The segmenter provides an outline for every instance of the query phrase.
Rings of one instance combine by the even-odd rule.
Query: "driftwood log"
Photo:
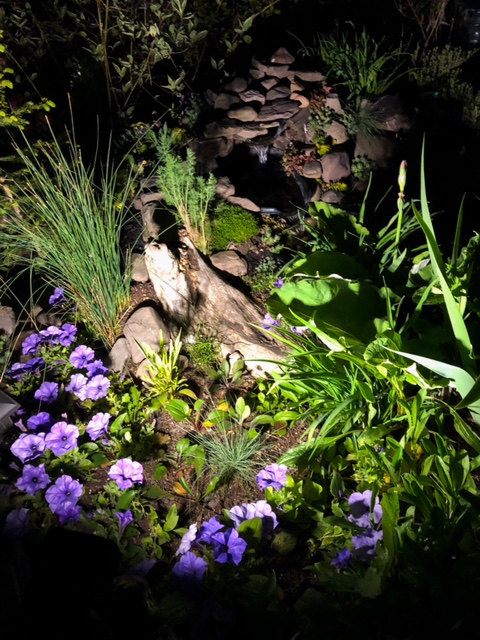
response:
[[[165,244],[153,242],[146,247],[145,254],[146,264],[152,284],[166,314],[178,324],[191,331],[203,325],[213,329],[220,343],[223,358],[239,352],[248,368],[257,378],[279,368],[275,363],[285,358],[285,352],[281,345],[261,329],[263,314],[254,302],[243,293],[225,281],[212,267],[208,265],[196,249],[184,230],[179,231],[180,247],[176,256]]]

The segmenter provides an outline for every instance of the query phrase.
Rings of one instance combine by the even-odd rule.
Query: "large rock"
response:
[[[149,278],[148,272],[146,268],[144,255],[137,253],[132,253],[131,259],[132,267],[132,272],[131,277],[132,281],[139,283],[144,283],[148,282]]]
[[[240,93],[246,90],[248,84],[246,79],[242,77],[236,77],[229,83],[225,86],[225,90],[232,91],[236,93]]]
[[[165,323],[155,309],[147,306],[137,309],[130,317],[125,324],[123,332],[125,337],[128,341],[132,359],[134,363],[140,363],[145,357],[137,343],[145,343],[157,352],[160,350],[160,331],[162,332],[164,341],[168,344],[170,337],[169,331]]]
[[[227,199],[229,203],[242,207],[242,208],[251,212],[260,212],[260,207],[251,200],[247,198],[236,196],[229,196]]]
[[[280,119],[287,119],[296,114],[299,110],[299,106],[298,102],[286,99],[282,100],[277,100],[273,102],[265,104],[260,110],[258,114],[258,120],[261,122],[265,122]]]
[[[326,183],[334,183],[348,177],[351,173],[349,155],[345,152],[334,152],[323,156],[321,162],[323,171],[322,178]]]
[[[5,334],[9,336],[13,335],[16,327],[16,316],[14,311],[12,307],[6,306],[0,306],[0,335]]]
[[[325,135],[331,137],[334,143],[339,145],[344,143],[349,140],[349,135],[347,130],[345,126],[337,121],[333,121],[325,130]]]
[[[302,171],[302,175],[306,178],[317,179],[322,177],[322,166],[320,162],[315,160],[311,162],[305,162]]]
[[[231,139],[235,139],[242,142],[253,139],[256,137],[268,134],[268,128],[261,124],[253,123],[241,123],[240,121],[236,123],[231,120],[223,120],[210,123],[207,126],[204,134],[206,138],[210,138],[225,137]]]
[[[104,360],[104,364],[112,371],[118,372],[120,373],[125,371],[131,355],[128,341],[125,337],[121,337],[116,340],[108,355]]]
[[[386,136],[380,135],[374,135],[368,136],[361,133],[356,134],[355,142],[354,157],[365,156],[372,160],[377,164],[379,168],[387,168],[395,150],[395,143]]]
[[[248,270],[248,266],[246,260],[233,250],[227,250],[225,251],[221,251],[214,254],[210,257],[211,263],[218,269],[235,276],[243,276],[247,274]]]
[[[240,102],[240,97],[236,94],[221,92],[216,98],[214,104],[214,109],[219,109],[226,110],[230,108],[232,104]]]
[[[263,105],[265,102],[265,96],[261,92],[257,90],[249,89],[239,94],[239,96],[243,102],[257,102]]]
[[[265,96],[267,101],[271,101],[281,99],[289,98],[291,93],[289,87],[282,85],[277,85],[270,89]]]
[[[271,56],[270,61],[273,64],[287,65],[291,65],[295,60],[295,58],[289,52],[286,48],[281,47]]]
[[[226,137],[217,137],[219,138],[199,139],[195,139],[191,142],[190,147],[195,154],[197,170],[199,174],[204,175],[213,171],[218,167],[217,158],[226,157],[233,150],[234,142]]]
[[[253,107],[245,105],[240,103],[239,105],[236,105],[229,110],[227,114],[229,118],[235,119],[244,122],[251,122],[256,120],[258,116],[257,111]]]

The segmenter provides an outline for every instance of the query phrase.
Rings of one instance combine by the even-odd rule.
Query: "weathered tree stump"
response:
[[[214,331],[221,346],[222,356],[227,357],[233,353],[240,353],[253,376],[261,376],[279,368],[275,363],[285,358],[285,351],[281,345],[261,329],[263,314],[254,302],[243,293],[228,283],[206,263],[194,246],[185,231],[181,230],[179,234],[181,242],[177,257],[165,244],[150,243],[145,250],[146,265],[157,296],[169,317],[181,326],[194,331],[204,324]]]

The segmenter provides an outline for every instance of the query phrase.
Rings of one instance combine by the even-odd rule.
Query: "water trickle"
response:
[[[268,145],[251,145],[249,148],[251,154],[257,156],[260,164],[266,164],[268,159],[268,155],[269,147]]]

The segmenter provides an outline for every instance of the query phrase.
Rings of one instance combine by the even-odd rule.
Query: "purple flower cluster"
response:
[[[261,518],[263,527],[263,537],[266,537],[272,533],[274,529],[278,526],[278,522],[276,514],[266,500],[261,500],[254,503],[246,503],[240,506],[236,506],[231,509],[229,513],[236,529],[244,522],[256,518]]]
[[[143,483],[143,466],[138,462],[125,458],[120,460],[111,467],[108,473],[108,476],[117,483],[118,487],[122,490],[128,489],[133,486],[134,483]]]
[[[377,542],[383,538],[383,531],[374,528],[374,525],[380,526],[383,514],[378,495],[375,499],[372,510],[372,490],[366,490],[363,492],[355,492],[349,498],[348,502],[350,509],[348,517],[349,522],[355,524],[361,531],[357,534],[351,537],[353,552],[346,547],[337,554],[332,561],[331,565],[338,569],[344,569],[349,563],[352,558],[363,561],[368,562],[375,556]]]
[[[44,345],[52,346],[59,345],[69,348],[75,339],[77,332],[77,328],[71,324],[65,323],[61,327],[51,326],[37,333],[32,334],[25,339],[22,344],[22,354],[27,355],[36,356],[40,348]]]
[[[62,475],[56,481],[54,485],[50,486],[45,495],[46,500],[49,505],[50,509],[54,514],[58,514],[62,524],[78,520],[81,508],[77,503],[83,491],[83,485],[79,482],[68,475]]]
[[[105,375],[107,369],[103,364],[101,360],[94,360],[95,354],[92,348],[85,345],[80,345],[71,353],[69,359],[72,365],[77,369],[86,369],[87,375],[80,373],[72,374],[69,384],[64,388],[73,394],[82,401],[87,399],[96,400],[103,398],[106,396],[111,383]]]
[[[257,474],[256,478],[258,487],[262,490],[266,490],[269,486],[276,490],[280,490],[286,484],[288,467],[284,465],[281,465],[274,463],[267,466]]]
[[[268,312],[267,315],[266,313],[262,322],[262,327],[267,330],[269,330],[273,327],[279,327],[281,326],[280,319],[281,321],[281,316],[279,315],[275,320]]]
[[[35,357],[24,363],[16,363],[12,365],[12,367],[5,372],[5,375],[14,380],[21,380],[25,375],[30,373],[36,375],[40,373],[42,369],[45,365],[45,361],[40,357]]]
[[[192,524],[182,539],[176,554],[182,556],[172,571],[175,579],[181,586],[190,587],[198,585],[206,571],[207,565],[205,560],[193,553],[192,549],[203,550],[205,544],[212,545],[214,560],[221,564],[239,565],[247,548],[247,543],[233,527],[224,530],[225,526],[214,516],[202,524],[199,531],[196,523]]]

